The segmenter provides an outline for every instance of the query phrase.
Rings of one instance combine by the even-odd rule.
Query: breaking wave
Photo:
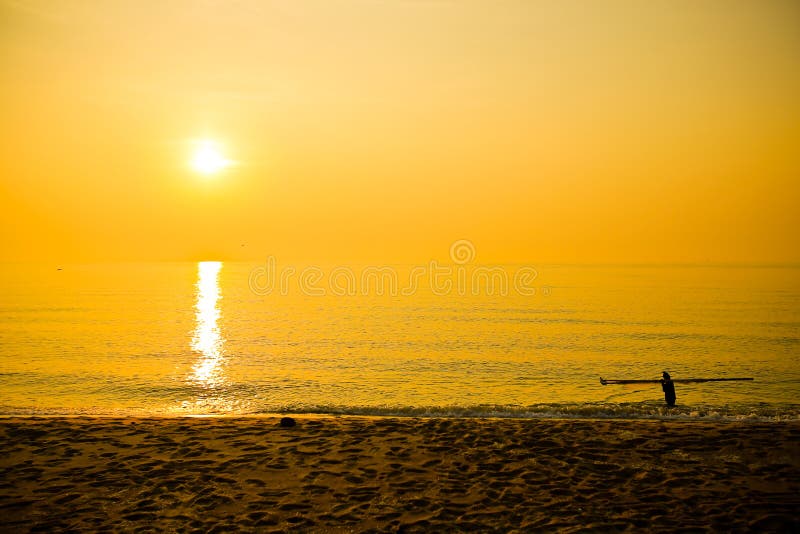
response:
[[[668,407],[658,402],[604,403],[560,403],[523,405],[496,405],[484,404],[469,406],[362,406],[328,405],[243,406],[222,410],[211,407],[165,407],[161,409],[121,410],[93,407],[74,409],[0,406],[0,416],[58,416],[145,417],[218,416],[228,417],[259,416],[278,414],[316,414],[336,416],[411,417],[554,419],[652,419],[657,420],[769,422],[800,421],[800,404],[773,404],[701,405]]]
[[[399,406],[290,406],[267,410],[260,413],[290,413],[301,414],[316,413],[338,415],[384,416],[403,417],[458,417],[481,418],[525,418],[530,419],[547,418],[606,419],[674,419],[678,420],[783,421],[800,421],[800,405],[773,405],[677,406],[669,409],[663,403],[641,402],[637,403],[569,403],[539,404],[526,406],[506,405],[444,406],[405,407]]]

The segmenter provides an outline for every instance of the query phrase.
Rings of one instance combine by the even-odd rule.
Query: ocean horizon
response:
[[[800,268],[795,266],[541,265],[531,270],[526,289],[514,284],[521,265],[479,266],[464,262],[450,265],[434,286],[428,271],[417,277],[417,286],[407,285],[415,266],[381,266],[365,274],[364,268],[320,268],[312,286],[303,287],[300,276],[282,286],[280,271],[269,284],[269,262],[211,262],[80,264],[3,264],[0,358],[0,415],[112,415],[121,416],[242,415],[277,413],[498,417],[561,417],[797,420],[800,416],[800,335]],[[600,379],[658,379],[665,369],[676,380],[694,378],[751,377],[753,382],[677,384],[677,407],[667,408],[659,384],[601,385]]]

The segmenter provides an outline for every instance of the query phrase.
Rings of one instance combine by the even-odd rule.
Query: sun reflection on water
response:
[[[214,387],[224,382],[224,376],[222,372],[221,365],[224,359],[224,339],[221,335],[218,322],[220,317],[220,311],[218,303],[221,298],[218,278],[223,263],[215,261],[198,262],[198,280],[196,286],[196,326],[190,347],[200,355],[193,368],[191,379],[198,384],[208,387]]]

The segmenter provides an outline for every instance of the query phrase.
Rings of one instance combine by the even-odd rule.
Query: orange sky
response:
[[[513,2],[383,1],[255,2],[35,2],[0,0],[0,261],[261,259],[271,254],[287,261],[403,262],[445,257],[452,240],[471,238],[484,262],[800,262],[800,4],[791,1]],[[193,141],[215,139],[235,165],[212,177],[199,176],[188,164]]]

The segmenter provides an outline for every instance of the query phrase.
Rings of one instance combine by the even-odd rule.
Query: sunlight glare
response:
[[[204,140],[197,142],[190,162],[191,166],[195,171],[204,175],[210,175],[215,174],[229,166],[231,161],[226,159],[218,143],[211,140]]]
[[[223,348],[224,340],[221,335],[218,323],[220,316],[218,302],[221,298],[218,281],[218,276],[223,263],[216,261],[198,262],[197,300],[195,308],[196,312],[196,326],[192,341],[191,348],[201,354],[193,369],[193,380],[203,385],[212,387],[221,381],[219,370],[223,357]]]

